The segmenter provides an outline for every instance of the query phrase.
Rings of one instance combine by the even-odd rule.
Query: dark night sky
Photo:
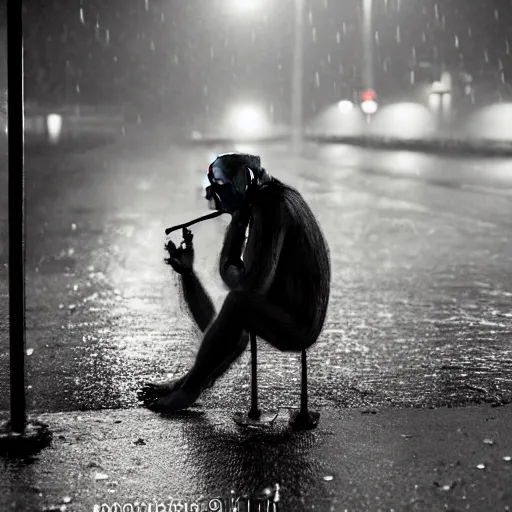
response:
[[[46,102],[125,103],[137,109],[195,115],[214,113],[236,97],[260,100],[273,107],[277,118],[287,118],[289,106],[293,32],[293,0],[261,0],[267,9],[246,18],[229,9],[230,0],[26,0],[24,6],[26,93],[28,98]],[[512,0],[374,0],[374,36],[376,89],[382,97],[404,91],[411,86],[410,72],[424,59],[472,74],[482,97],[499,91],[506,95],[512,85]],[[306,0],[304,39],[305,74],[304,78],[305,110],[308,115],[362,87],[362,68],[361,0]],[[79,18],[82,7],[84,22]]]

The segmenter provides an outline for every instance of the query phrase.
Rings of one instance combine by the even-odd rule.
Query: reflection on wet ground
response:
[[[483,401],[501,402],[512,399],[512,277],[511,199],[507,196],[437,186],[420,182],[359,173],[356,169],[308,159],[290,161],[285,155],[267,148],[262,151],[267,170],[294,185],[303,193],[320,219],[331,249],[333,280],[329,313],[324,332],[309,355],[311,402],[317,407],[457,405]],[[141,381],[182,375],[192,363],[200,338],[180,299],[178,280],[163,262],[164,228],[207,212],[198,189],[213,152],[172,147],[105,146],[83,154],[48,154],[27,160],[27,347],[34,350],[29,357],[30,407],[37,410],[69,410],[137,406],[136,391]],[[297,355],[283,354],[260,342],[259,371],[261,401],[268,409],[298,404],[300,367]],[[218,307],[225,294],[215,267],[227,219],[223,217],[195,226],[196,267]],[[249,354],[245,355],[200,401],[201,407],[233,409],[246,407],[249,396]],[[7,344],[3,335],[0,351],[0,367],[7,367]],[[7,394],[2,393],[0,408],[7,408]]]

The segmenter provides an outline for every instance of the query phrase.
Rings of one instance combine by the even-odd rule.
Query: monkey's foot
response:
[[[149,403],[146,404],[148,408],[156,412],[166,413],[170,413],[186,409],[195,403],[200,394],[200,390],[195,391],[193,390],[184,390],[183,388],[179,388],[170,393],[155,399]]]
[[[183,383],[186,377],[186,375],[178,379],[164,381],[158,382],[146,382],[138,393],[139,399],[145,402],[152,401],[156,398],[164,396],[169,394],[178,389]]]

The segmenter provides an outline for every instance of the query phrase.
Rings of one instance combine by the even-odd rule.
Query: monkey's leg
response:
[[[224,305],[216,319],[212,322],[206,332],[192,368],[182,379],[179,386],[173,386],[169,393],[162,395],[154,395],[146,400],[146,405],[155,411],[170,412],[186,408],[193,404],[204,389],[211,386],[233,363],[243,352],[248,344],[249,338],[248,334],[238,322],[232,322],[230,317],[231,301],[226,300]]]
[[[264,297],[251,294],[247,292],[234,291],[229,293],[218,316],[207,330],[193,366],[180,388],[156,400],[151,406],[154,410],[171,411],[182,409],[192,405],[209,382],[220,377],[240,355],[247,346],[249,336],[243,336],[244,331],[252,332],[261,337],[282,351],[300,351],[311,344],[305,329],[301,328],[299,321],[281,309],[267,302]]]

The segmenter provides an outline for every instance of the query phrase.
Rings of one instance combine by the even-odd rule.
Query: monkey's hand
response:
[[[194,256],[194,250],[192,241],[193,239],[193,233],[188,229],[183,227],[183,240],[178,249],[170,239],[165,247],[169,254],[169,258],[165,258],[165,262],[171,266],[176,272],[182,275],[190,274],[193,270]]]

